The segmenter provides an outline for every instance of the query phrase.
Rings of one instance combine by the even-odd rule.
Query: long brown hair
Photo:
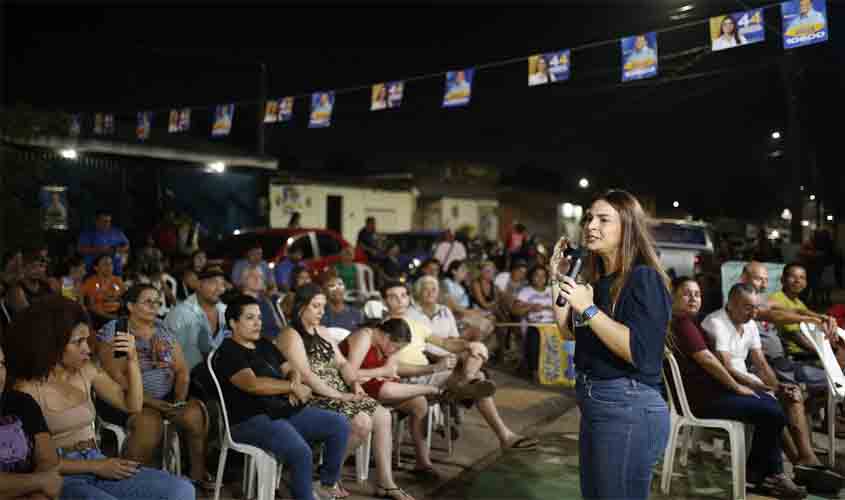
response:
[[[638,265],[644,265],[652,268],[660,274],[667,291],[671,294],[670,280],[661,265],[655,249],[655,244],[650,229],[652,222],[637,199],[631,194],[622,190],[610,190],[592,200],[591,205],[600,200],[607,202],[619,213],[621,226],[621,246],[619,254],[620,262],[619,271],[611,286],[611,303],[614,309],[622,289],[627,281],[633,268]],[[584,275],[589,282],[594,283],[600,278],[604,270],[602,262],[598,255],[590,253],[586,261]],[[585,217],[581,224],[586,227],[589,218]]]

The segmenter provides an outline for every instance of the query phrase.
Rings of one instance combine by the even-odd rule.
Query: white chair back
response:
[[[376,289],[374,283],[374,274],[372,268],[366,264],[356,263],[357,277],[356,281],[366,299],[374,297],[381,297],[381,294]]]
[[[803,322],[800,325],[800,333],[814,346],[828,377],[829,387],[836,397],[840,399],[845,398],[845,377],[832,348],[823,331],[817,325],[809,323]]]
[[[327,329],[329,340],[330,340],[337,344],[341,343],[346,337],[350,335],[350,331],[346,329],[338,327],[329,327]]]
[[[216,355],[217,349],[214,349],[209,355],[207,359],[207,365],[210,376],[215,386],[220,403],[222,417],[223,417],[225,437],[227,443],[233,443],[231,435],[227,409],[221,386],[216,375],[213,365],[213,361]]]
[[[690,407],[685,391],[682,378],[677,360],[672,352],[667,348],[665,354],[666,362],[669,368],[669,373],[664,369],[663,374],[667,381],[667,392],[671,409],[680,415],[691,419],[695,419]]]

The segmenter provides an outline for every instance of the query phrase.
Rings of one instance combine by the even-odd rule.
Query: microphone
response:
[[[586,251],[580,247],[578,248],[568,248],[564,253],[564,257],[569,257],[571,262],[569,271],[566,276],[574,279],[579,273],[583,263],[583,259],[586,255]],[[556,303],[558,307],[564,307],[567,302],[563,295],[559,295]]]

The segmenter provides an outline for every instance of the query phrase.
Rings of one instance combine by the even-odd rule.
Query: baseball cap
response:
[[[226,275],[220,266],[216,265],[207,265],[198,274],[198,279],[203,280],[216,277],[225,277]]]
[[[379,300],[371,300],[366,302],[363,309],[364,319],[362,326],[369,327],[376,326],[386,319],[388,308]]]

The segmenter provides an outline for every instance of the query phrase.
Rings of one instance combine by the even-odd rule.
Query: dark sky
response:
[[[266,127],[267,153],[280,158],[284,167],[296,167],[319,159],[341,172],[367,164],[391,167],[405,161],[448,159],[484,160],[531,185],[568,185],[583,174],[598,178],[600,183],[653,192],[666,202],[682,197],[702,215],[746,210],[748,192],[765,192],[759,210],[781,203],[788,171],[785,161],[768,159],[767,153],[776,148],[768,138],[773,129],[786,130],[786,100],[780,68],[785,57],[793,57],[803,72],[798,86],[803,119],[821,171],[836,172],[838,123],[843,111],[843,37],[836,34],[845,9],[829,2],[832,35],[829,44],[784,52],[781,45],[779,8],[766,9],[766,43],[710,54],[705,24],[660,34],[661,78],[632,84],[619,83],[619,46],[615,43],[572,53],[572,81],[529,90],[525,62],[479,70],[469,108],[441,110],[443,77],[407,83],[401,109],[377,113],[368,112],[369,89],[338,95],[331,129],[308,130],[306,99],[296,99],[294,123]],[[307,8],[227,7],[193,3],[176,8],[37,5],[5,8],[5,103],[26,102],[39,108],[88,112],[115,111],[120,129],[133,130],[135,111],[179,106],[204,106],[194,114],[197,137],[206,137],[208,106],[231,101],[255,102],[259,95],[259,64],[267,66],[269,97],[356,86],[525,56],[536,52],[567,48],[704,19],[712,15],[772,4],[760,1],[631,0],[615,2],[594,0],[518,8],[495,5],[441,3],[428,7],[340,7],[319,3]],[[233,136],[224,141],[243,149],[255,150],[254,104],[237,107]],[[164,112],[154,118],[153,139],[163,132]],[[695,5],[686,19],[671,19],[686,4]]]

